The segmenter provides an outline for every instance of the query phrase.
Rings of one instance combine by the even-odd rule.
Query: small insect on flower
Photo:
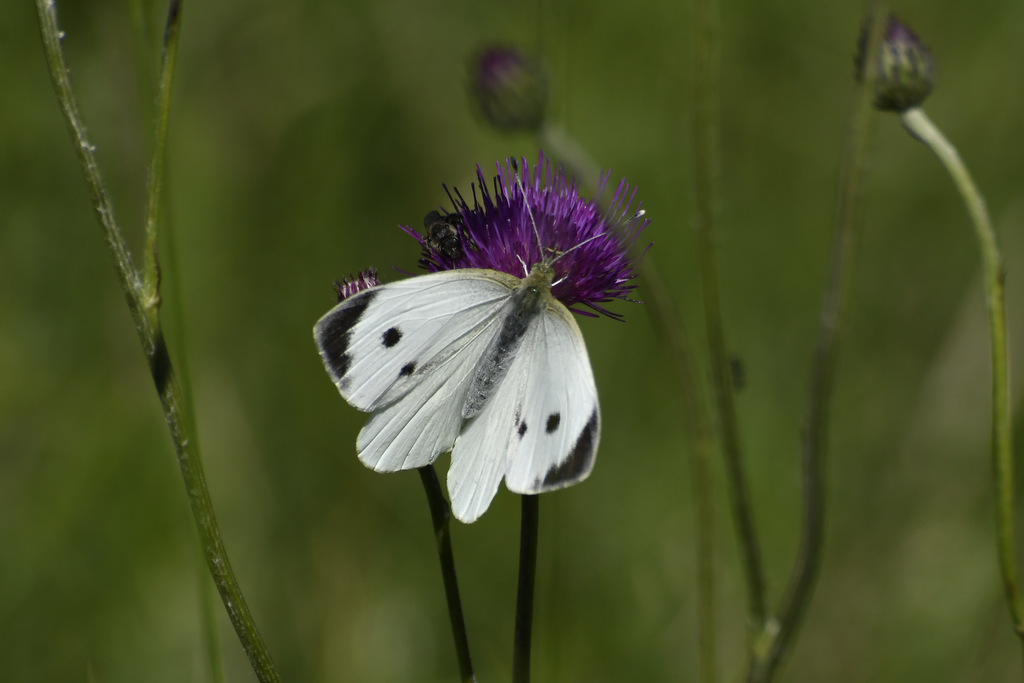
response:
[[[569,308],[588,307],[575,313],[621,318],[602,307],[608,301],[628,298],[634,273],[627,252],[648,223],[643,211],[629,212],[635,194],[623,181],[606,211],[582,197],[560,171],[553,173],[543,157],[520,177],[517,163],[499,166],[490,191],[480,169],[471,207],[456,190],[452,199],[455,211],[444,220],[454,228],[452,215],[459,216],[463,248],[457,269],[444,249],[426,249],[421,265],[433,272],[353,293],[316,322],[313,334],[327,371],[344,399],[358,409],[373,414],[356,439],[360,461],[378,472],[426,467],[444,452],[452,451],[447,483],[454,515],[465,523],[476,521],[487,509],[502,480],[513,493],[536,494],[569,486],[586,478],[591,471],[600,436],[600,413],[596,387],[584,340]],[[426,248],[435,237],[425,236],[403,227]]]
[[[436,209],[427,214],[424,220],[424,226],[426,233],[424,240],[425,245],[434,251],[443,255],[454,264],[462,258],[463,250],[461,235],[465,225],[460,214],[454,213],[442,216]]]

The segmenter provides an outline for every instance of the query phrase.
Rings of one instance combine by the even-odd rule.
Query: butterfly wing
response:
[[[448,480],[453,512],[463,522],[473,522],[487,509],[503,476],[509,489],[516,493],[535,494],[568,486],[585,478],[591,471],[600,435],[600,415],[596,386],[583,338],[572,315],[562,304],[549,297],[544,310],[531,321],[505,377],[478,415],[467,422],[455,443]]]
[[[375,413],[356,440],[361,461],[376,470],[389,471],[423,466],[451,448],[462,422],[461,408],[474,371],[484,350],[497,332],[512,293],[519,281],[510,275],[488,270],[461,269],[429,274],[375,287],[344,300],[319,320],[313,334],[328,372],[344,399],[359,410]]]

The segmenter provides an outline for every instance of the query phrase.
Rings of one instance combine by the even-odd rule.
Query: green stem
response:
[[[418,469],[425,490],[432,519],[453,636],[462,683],[475,683],[467,633],[460,598],[450,535],[450,508],[445,498],[433,466],[429,465]]]
[[[600,181],[600,172],[596,164],[584,148],[562,128],[553,124],[546,122],[542,125],[538,135],[541,148],[545,151],[546,155],[557,160],[565,166],[569,175],[575,178],[581,187],[592,193],[597,191]]]
[[[991,341],[992,393],[992,440],[991,451],[996,499],[996,520],[998,556],[1005,596],[1014,630],[1024,643],[1024,603],[1018,581],[1018,571],[1014,546],[1014,492],[1012,431],[1010,420],[1007,339],[1004,305],[1004,270],[994,231],[983,199],[956,150],[920,108],[911,108],[901,114],[902,122],[909,132],[933,151],[948,171],[963,199],[974,226],[982,257]]]
[[[172,86],[179,38],[182,4],[182,0],[171,0],[165,30],[160,78],[157,97],[157,115],[153,151],[148,181],[145,229],[146,241],[144,256],[144,302],[152,323],[156,323],[157,310],[161,302],[160,286],[161,274],[158,256],[158,229],[166,154],[166,147]]]
[[[536,571],[539,513],[539,495],[522,495],[522,508],[519,571],[516,614],[514,632],[513,666],[512,679],[513,683],[530,683],[530,670],[535,581]]]
[[[212,683],[224,683],[223,663],[220,640],[218,636],[216,603],[213,593],[213,588],[207,578],[206,562],[202,552],[197,556],[197,563],[198,589],[200,593],[202,640],[205,647],[206,664],[209,670],[208,680]]]
[[[259,680],[264,682],[279,681],[268,653],[249,611],[230,565],[216,522],[194,431],[179,383],[170,360],[158,316],[150,315],[139,274],[132,264],[96,162],[93,145],[88,141],[73,92],[60,43],[62,34],[58,25],[54,0],[36,0],[40,29],[52,83],[94,204],[94,208],[153,377],[169,428],[207,564],[232,623]]]
[[[659,328],[659,338],[665,341],[676,371],[681,394],[683,423],[694,499],[696,527],[698,636],[700,682],[713,683],[716,679],[715,642],[716,609],[715,590],[715,512],[711,461],[714,440],[692,349],[686,329],[656,266],[654,257],[649,254],[644,257],[639,266],[646,300],[651,303],[653,323]],[[579,178],[584,186],[595,190],[600,175],[595,164],[585,150],[562,129],[545,123],[540,132],[541,145],[551,157],[563,163]]]
[[[697,230],[700,279],[711,372],[720,435],[735,526],[740,543],[747,591],[749,621],[752,628],[760,631],[766,619],[765,584],[759,543],[751,508],[749,488],[743,466],[734,401],[734,386],[722,319],[716,249],[718,177],[717,172],[718,146],[717,113],[718,82],[717,5],[715,0],[694,0],[692,16],[693,104],[693,136],[695,172],[695,221]]]
[[[855,94],[840,169],[829,278],[821,313],[817,343],[812,365],[802,444],[803,505],[800,544],[786,592],[775,617],[769,620],[755,641],[748,679],[748,683],[762,683],[770,680],[795,640],[815,586],[822,559],[824,538],[825,494],[824,470],[828,443],[829,415],[846,301],[855,269],[856,247],[860,236],[859,203],[863,170],[872,113],[874,60],[881,35],[883,9],[880,2],[874,2],[869,12],[871,31],[866,52],[865,82],[855,86]]]
[[[695,361],[688,336],[652,258],[649,254],[641,265],[644,291],[653,308],[652,319],[658,327],[659,337],[667,342],[679,381],[683,411],[684,435],[688,444],[688,458],[695,501],[697,562],[697,585],[699,680],[703,683],[713,683],[716,679],[715,638],[716,611],[714,557],[715,549],[715,514],[712,469],[713,436],[708,413],[702,399]]]

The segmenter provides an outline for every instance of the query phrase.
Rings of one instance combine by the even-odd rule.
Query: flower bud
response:
[[[934,61],[931,53],[911,30],[891,15],[881,42],[874,85],[874,105],[878,110],[902,112],[922,104],[934,87],[935,79]],[[858,80],[862,80],[866,62],[865,53],[871,27],[865,27],[861,35],[856,63]]]
[[[508,132],[521,131],[534,132],[539,129],[545,118],[548,95],[547,74],[540,61],[510,47],[490,47],[477,54],[470,66],[470,86],[472,94],[487,121],[499,129]]]

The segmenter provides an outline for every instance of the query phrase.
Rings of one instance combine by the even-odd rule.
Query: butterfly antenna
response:
[[[552,265],[565,256],[579,248],[603,236],[606,233],[599,233],[588,238],[577,244],[565,251],[558,254],[556,258],[552,260]]]
[[[509,165],[513,171],[516,184],[521,194],[534,231],[538,246],[541,252],[541,257],[543,260],[543,246],[539,235],[539,231],[530,206],[519,172],[518,165],[514,157],[509,157]]]

